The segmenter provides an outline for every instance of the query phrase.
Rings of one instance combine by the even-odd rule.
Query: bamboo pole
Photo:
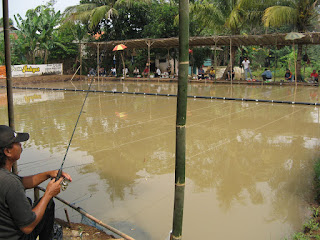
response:
[[[104,223],[100,220],[87,213],[79,207],[76,207],[70,203],[63,199],[57,196],[54,197],[54,198],[67,205],[81,214],[93,221],[101,226],[102,226],[113,232],[127,240],[135,240],[135,239],[127,235],[112,227]],[[47,190],[43,188],[38,186],[35,188],[37,188],[44,192]]]
[[[295,52],[295,48],[294,39],[293,41],[293,48],[294,60],[295,74],[295,78],[294,76],[295,80],[295,84],[297,87],[297,72],[296,59]]]
[[[125,79],[125,74],[126,76],[125,69],[125,64],[123,55],[123,51],[122,49],[120,53],[123,65],[123,79]]]
[[[230,67],[231,67],[230,72],[231,85],[231,87],[233,82],[232,71],[233,64],[232,61],[233,58],[232,53],[232,38],[230,38],[230,64],[231,62]]]
[[[99,49],[100,45],[99,47],[100,44],[98,42],[97,47],[97,69],[98,83],[99,81],[99,73],[100,65],[99,56],[100,54]]]
[[[5,50],[5,54],[6,76],[7,94],[8,112],[8,116],[9,126],[15,131],[14,114],[13,102],[12,83],[11,60],[10,43],[10,34],[9,23],[8,4],[8,0],[3,0],[3,20],[4,34]],[[17,162],[15,162],[12,167],[12,172],[16,174],[18,173],[17,164]]]
[[[275,53],[275,60],[274,65],[275,63],[274,70],[274,81],[273,81],[275,84],[276,80],[277,66],[277,61],[278,61],[277,57],[277,53]]]
[[[82,45],[80,41],[80,81],[82,77]]]
[[[185,156],[186,144],[185,140],[187,101],[188,68],[189,64],[189,55],[188,51],[189,47],[189,0],[179,0],[179,61],[178,84],[177,106],[176,129],[176,153],[175,176],[175,189],[174,202],[173,225],[173,229],[169,239],[173,240],[182,239],[182,231],[183,215],[184,203],[185,181]]]
[[[77,69],[73,76],[72,77],[70,81],[72,81],[74,77],[78,71],[81,67],[81,64]],[[81,75],[80,74],[80,76],[81,76]]]
[[[217,53],[217,42],[215,39],[215,46],[214,57],[215,71],[215,82],[216,84],[217,74],[217,55],[216,57]]]
[[[150,81],[150,60],[151,62],[150,57],[150,49],[151,45],[150,41],[147,41],[148,51],[148,78]]]

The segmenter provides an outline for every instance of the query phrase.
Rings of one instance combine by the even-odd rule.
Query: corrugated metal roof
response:
[[[191,49],[192,47],[209,46],[215,46],[219,47],[224,46],[230,46],[230,44],[234,46],[266,46],[275,45],[279,46],[292,45],[292,41],[288,40],[285,40],[286,33],[277,33],[275,34],[253,35],[216,36],[196,37],[190,37],[189,45]],[[121,40],[117,41],[97,42],[87,42],[88,45],[94,46],[99,44],[100,48],[106,51],[112,51],[113,47],[119,44],[125,44],[128,49],[139,49],[148,48],[148,44],[152,48],[174,48],[179,46],[179,37],[173,38],[151,39],[141,39]],[[305,37],[295,40],[295,43],[300,44],[320,44],[320,32],[310,32],[308,33],[304,33]]]

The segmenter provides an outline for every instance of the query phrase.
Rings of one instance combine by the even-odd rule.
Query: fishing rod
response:
[[[67,154],[71,144],[75,131],[79,121],[81,115],[83,111],[84,106],[91,88],[91,86],[93,82],[95,75],[93,75],[89,86],[83,103],[79,114],[74,128],[65,153],[64,157],[57,175],[55,179],[56,182],[61,177],[62,173],[63,166],[65,162]],[[69,181],[68,179],[64,178],[64,179],[61,183],[62,189],[63,191],[67,188]]]

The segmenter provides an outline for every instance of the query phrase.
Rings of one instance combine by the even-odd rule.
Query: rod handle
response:
[[[59,180],[61,178],[62,174],[62,169],[60,168],[57,175],[55,179],[55,182]]]

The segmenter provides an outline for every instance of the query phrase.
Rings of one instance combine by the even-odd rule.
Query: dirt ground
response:
[[[71,80],[73,76],[74,75],[39,75],[41,76],[25,77],[16,77],[12,78],[12,84],[15,85],[20,84],[38,83],[51,82],[56,82],[69,81]],[[6,79],[0,79],[0,85],[5,85],[6,83]],[[75,81],[80,80],[80,76],[78,75],[76,75],[73,79]],[[82,76],[82,79],[86,78],[84,77],[86,76]]]
[[[95,240],[112,239],[116,239],[113,235],[109,235],[102,231],[98,229],[84,224],[78,223],[71,223],[71,228],[68,223],[63,220],[59,219],[56,219],[56,222],[63,227],[63,239],[66,240],[76,239],[89,240]]]

